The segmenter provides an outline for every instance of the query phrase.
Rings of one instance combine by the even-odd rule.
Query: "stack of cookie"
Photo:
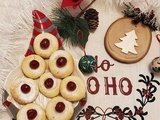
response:
[[[24,75],[24,77],[16,79],[12,83],[10,87],[10,92],[14,100],[21,105],[24,105],[20,109],[17,115],[17,120],[26,120],[30,119],[39,120],[47,120],[45,119],[54,120],[70,120],[74,112],[74,108],[73,103],[78,101],[85,97],[86,87],[85,89],[85,84],[82,78],[78,76],[73,75],[74,67],[74,60],[71,54],[64,50],[59,50],[58,42],[57,38],[53,35],[49,33],[42,33],[36,36],[34,41],[33,46],[35,53],[31,55],[27,56],[22,60],[21,69]],[[45,107],[43,107],[35,102],[40,93],[42,96],[48,98],[49,100]]]

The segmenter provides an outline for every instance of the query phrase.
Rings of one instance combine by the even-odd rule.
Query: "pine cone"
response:
[[[94,30],[98,27],[99,23],[99,19],[98,14],[99,14],[95,9],[91,8],[87,10],[84,15],[84,19],[86,19],[90,30]]]

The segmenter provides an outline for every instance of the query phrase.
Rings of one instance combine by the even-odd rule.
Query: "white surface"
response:
[[[89,39],[86,45],[86,50],[87,54],[95,56],[98,55],[98,65],[100,65],[103,60],[107,60],[111,62],[114,66],[109,69],[108,71],[104,71],[99,68],[97,73],[90,74],[85,76],[86,80],[91,76],[95,76],[99,80],[100,88],[99,92],[95,95],[89,94],[88,92],[88,100],[87,105],[99,106],[104,110],[108,107],[112,107],[119,104],[122,108],[126,106],[133,108],[134,105],[139,103],[136,102],[136,98],[139,98],[139,95],[135,89],[143,87],[137,81],[139,78],[138,74],[142,73],[145,75],[150,75],[149,65],[152,59],[160,55],[160,48],[159,43],[156,39],[155,35],[158,33],[157,31],[152,33],[152,42],[151,47],[144,59],[137,63],[131,65],[127,64],[122,64],[112,59],[107,53],[104,47],[104,37],[108,27],[115,20],[124,16],[121,12],[124,8],[120,6],[120,2],[122,6],[122,1],[128,1],[126,0],[110,0],[109,1],[103,0],[98,0],[90,7],[94,7],[99,13],[99,27],[94,33],[90,33]],[[32,21],[31,10],[36,9],[40,10],[44,13],[49,16],[51,12],[51,8],[58,3],[60,3],[60,0],[45,0],[40,2],[39,0],[3,0],[5,1],[0,0],[0,10],[1,14],[0,21],[0,56],[0,70],[1,68],[0,77],[1,77],[0,86],[3,87],[5,79],[9,72],[13,70],[18,64],[20,59],[24,54],[28,46],[31,37],[32,31]],[[111,77],[116,77],[118,87],[118,80],[122,77],[128,77],[132,81],[133,87],[132,95],[127,96],[123,96],[117,87],[118,96],[110,95],[105,95],[105,90],[104,77],[108,77],[110,81]],[[160,109],[159,103],[160,97],[159,87],[156,94],[156,101],[146,106],[145,110],[149,112],[145,120],[155,120],[160,118],[158,109]],[[143,6],[142,9],[146,10],[151,7],[152,8],[157,7],[159,0],[152,0],[151,3],[148,1],[149,4],[153,3],[155,7],[151,6],[147,6],[147,5],[145,0],[136,0],[132,3],[137,6]],[[79,59],[83,55],[83,51],[78,48],[65,46],[66,50],[70,51],[74,58]],[[10,118],[4,107],[0,104],[0,120],[10,120]],[[88,1],[84,0],[83,6],[85,6]],[[73,14],[75,14],[79,11],[74,11]],[[159,76],[154,76],[158,79],[159,79]],[[111,118],[107,118],[107,120],[112,120]],[[2,92],[0,89],[0,95]],[[134,0],[127,0],[132,1]],[[0,99],[1,101],[1,94]],[[72,8],[69,9],[72,10]]]

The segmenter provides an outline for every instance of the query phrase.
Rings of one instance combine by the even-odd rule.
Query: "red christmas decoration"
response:
[[[57,27],[53,25],[51,20],[47,17],[46,16],[46,15],[41,12],[37,10],[35,10],[32,12],[33,22],[33,26],[34,26],[31,39],[30,42],[29,47],[25,55],[26,56],[33,54],[34,54],[34,50],[33,46],[34,38],[38,35],[44,32],[46,32],[50,33],[55,36],[58,40],[59,46],[60,47],[62,46],[62,42],[58,32]]]
[[[76,10],[76,7],[84,0],[63,0],[61,6],[61,8],[68,7],[68,6],[72,6],[74,10],[75,8]]]

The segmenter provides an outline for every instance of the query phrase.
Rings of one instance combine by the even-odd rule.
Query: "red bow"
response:
[[[69,6],[72,6],[74,10],[75,8],[76,10],[76,7],[84,0],[63,0],[61,5],[61,9],[62,8]]]

